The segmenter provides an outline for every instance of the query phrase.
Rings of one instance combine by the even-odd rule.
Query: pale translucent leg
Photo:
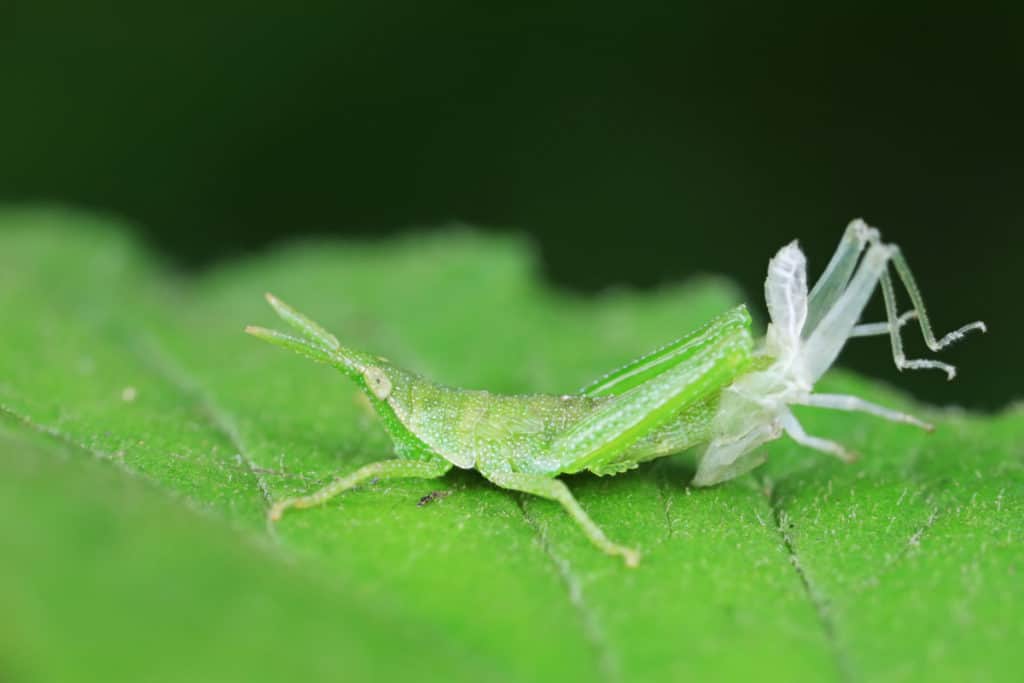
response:
[[[911,299],[916,315],[920,321],[922,333],[930,350],[937,351],[960,339],[967,333],[974,330],[986,331],[986,325],[980,321],[972,322],[947,334],[940,339],[935,338],[919,288],[906,260],[898,246],[894,245],[884,245],[878,230],[869,226],[862,219],[856,219],[848,225],[840,242],[825,270],[814,286],[809,296],[809,310],[803,336],[807,338],[844,292],[854,273],[859,258],[868,243],[887,246],[890,252],[890,258]],[[884,323],[876,323],[862,331],[856,327],[858,333],[852,336],[867,336],[875,332]],[[901,315],[901,326],[906,322]]]
[[[901,334],[898,325],[890,324],[889,331],[893,358],[898,370],[909,369],[937,369],[945,372],[948,380],[952,380],[956,374],[956,368],[949,364],[939,361],[927,359],[907,359],[903,349]],[[884,300],[888,318],[892,321],[896,319],[896,305],[894,288],[887,270],[882,276],[881,281]]]
[[[835,394],[812,394],[798,404],[802,405],[846,411],[864,412],[894,422],[910,424],[931,432],[935,427],[911,415],[899,412],[867,401],[855,396]]]
[[[866,323],[855,325],[848,338],[890,335],[891,325],[887,320],[886,322]],[[901,330],[908,322],[917,318],[917,313],[913,309],[902,314],[897,321],[898,326]]]
[[[852,462],[856,460],[857,455],[836,442],[808,435],[792,413],[788,413],[782,417],[782,426],[787,435],[800,445],[831,455],[845,462]]]
[[[501,488],[527,493],[558,502],[580,527],[591,542],[607,554],[621,556],[628,567],[636,567],[641,557],[638,551],[616,544],[609,540],[602,530],[585,512],[566,485],[560,480],[532,474],[510,472],[484,473],[486,478]]]
[[[808,307],[808,316],[804,326],[803,337],[807,339],[845,290],[855,270],[858,260],[868,241],[878,235],[877,230],[871,228],[860,218],[849,223],[838,246],[823,273],[816,282],[809,296]]]
[[[911,271],[899,247],[892,246],[892,262],[898,275],[909,295],[915,311],[917,311],[922,334],[929,349],[936,352],[962,338],[969,332],[975,330],[986,332],[987,328],[983,321],[974,321],[948,333],[940,339],[936,340],[918,287]]]
[[[320,505],[343,492],[371,479],[420,478],[429,479],[441,477],[453,467],[448,461],[439,459],[426,461],[398,459],[391,459],[368,464],[348,475],[340,477],[330,484],[315,492],[305,496],[286,499],[275,503],[268,512],[268,518],[272,521],[278,521],[287,508],[307,508]]]
[[[883,243],[878,232],[862,223],[853,222],[849,227],[832,261],[812,293],[811,309],[803,336],[807,342],[807,366],[815,380],[831,365],[846,339],[852,336],[867,336],[887,330],[890,336],[893,359],[899,369],[939,369],[946,373],[949,380],[955,378],[955,368],[947,363],[926,359],[906,359],[899,328],[910,318],[898,314],[893,283],[888,271],[890,260],[911,299],[914,316],[918,322],[928,348],[937,351],[960,339],[973,330],[985,331],[987,327],[981,321],[971,322],[936,340],[919,290],[907,263],[898,247]],[[856,321],[875,287],[880,281],[888,320],[885,324],[856,325]],[[859,265],[857,259],[863,249],[865,240],[870,245]]]
[[[971,330],[987,331],[985,324],[979,320],[963,326],[936,340],[921,295],[908,265],[897,247],[891,247],[891,258],[894,266],[912,301],[925,342],[929,349],[937,351],[962,338]],[[945,372],[949,381],[956,376],[956,367],[937,361],[921,359],[906,359],[898,326],[891,325],[890,336],[894,361],[899,369],[939,369]],[[896,319],[897,306],[893,284],[888,272],[884,272],[881,280],[882,290],[888,317],[891,322]]]
[[[805,338],[804,366],[812,382],[816,382],[834,362],[858,321],[879,280],[886,271],[890,250],[886,245],[873,244],[863,256],[859,266],[845,289],[824,315],[819,325]],[[889,316],[890,323],[895,320],[895,316]]]

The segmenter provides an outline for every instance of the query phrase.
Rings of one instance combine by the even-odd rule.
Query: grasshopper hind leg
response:
[[[834,255],[810,294],[808,316],[802,332],[803,339],[812,350],[814,375],[815,380],[830,364],[847,338],[889,334],[893,359],[898,369],[936,369],[945,372],[948,379],[954,379],[956,371],[952,365],[936,360],[907,358],[904,351],[901,330],[909,321],[916,320],[927,347],[933,352],[941,350],[973,331],[986,332],[986,325],[980,321],[968,323],[939,338],[935,335],[918,286],[907,262],[898,246],[883,242],[878,230],[857,219],[850,223]],[[876,285],[880,284],[885,305],[887,322],[856,325],[857,319]],[[891,267],[911,299],[912,309],[902,314],[898,312],[894,282],[890,272]]]
[[[615,543],[609,540],[601,528],[585,512],[563,481],[540,475],[512,472],[483,473],[489,481],[502,488],[527,493],[558,502],[580,527],[589,540],[597,547],[607,554],[621,557],[628,567],[635,567],[639,564],[640,555],[638,551]]]

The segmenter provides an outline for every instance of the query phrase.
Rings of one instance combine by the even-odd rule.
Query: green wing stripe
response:
[[[749,329],[750,323],[750,316],[745,306],[740,305],[713,319],[700,328],[625,365],[603,376],[580,390],[581,395],[591,397],[618,396],[675,367],[693,356],[696,350],[718,335],[724,326],[730,328],[738,322]]]
[[[677,354],[672,355],[672,368],[665,370],[668,360],[661,362],[662,371],[644,383],[603,404],[558,438],[553,445],[554,460],[561,464],[562,472],[575,472],[597,466],[616,457],[650,431],[678,416],[680,412],[726,386],[748,367],[752,359],[753,341],[750,335],[747,315],[736,315],[729,319],[723,316],[704,329],[699,337],[699,342],[680,346]]]

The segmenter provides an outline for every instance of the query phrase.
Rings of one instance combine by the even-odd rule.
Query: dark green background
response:
[[[620,284],[650,286],[703,271],[733,275],[758,305],[766,259],[783,243],[797,236],[819,269],[849,218],[862,215],[905,248],[940,328],[982,317],[993,331],[945,354],[963,370],[954,386],[935,375],[895,378],[885,340],[857,342],[843,362],[895,382],[930,400],[993,408],[1022,393],[1019,354],[1024,168],[1022,11],[1019,3],[957,5],[946,10],[931,3],[599,3],[349,2],[89,3],[0,1],[0,201],[55,200],[128,216],[151,243],[190,268],[298,235],[320,233],[375,236],[454,220],[535,235],[549,278],[571,288],[592,290]]]

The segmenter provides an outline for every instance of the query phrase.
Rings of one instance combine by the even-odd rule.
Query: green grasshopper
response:
[[[931,430],[930,424],[853,396],[813,393],[813,386],[832,364],[849,338],[889,334],[894,362],[899,369],[940,369],[952,380],[956,368],[938,361],[907,359],[902,348],[901,327],[916,319],[928,347],[935,352],[974,330],[986,331],[984,322],[972,322],[936,340],[912,273],[897,246],[881,242],[879,232],[858,219],[850,223],[822,276],[808,294],[805,257],[795,241],[783,247],[769,263],[765,292],[770,321],[765,337],[755,344],[748,312],[742,305],[722,314],[695,331],[609,373],[571,395],[503,395],[439,385],[405,370],[378,356],[343,347],[332,334],[271,295],[266,297],[278,315],[302,336],[298,337],[259,327],[245,328],[250,334],[341,370],[365,393],[393,441],[396,458],[371,463],[309,495],[278,501],[269,511],[270,521],[278,520],[286,509],[314,507],[369,479],[439,478],[454,466],[476,470],[499,487],[543,497],[560,503],[595,546],[635,567],[639,559],[638,551],[612,542],[583,509],[557,475],[585,471],[600,475],[616,475],[650,460],[698,447],[698,468],[693,485],[707,486],[731,479],[764,462],[757,447],[786,433],[797,443],[850,462],[856,456],[838,443],[806,434],[788,406],[801,405],[861,412]],[[888,321],[858,325],[859,317],[880,281]],[[911,298],[912,310],[899,316],[889,267],[891,263]]]

